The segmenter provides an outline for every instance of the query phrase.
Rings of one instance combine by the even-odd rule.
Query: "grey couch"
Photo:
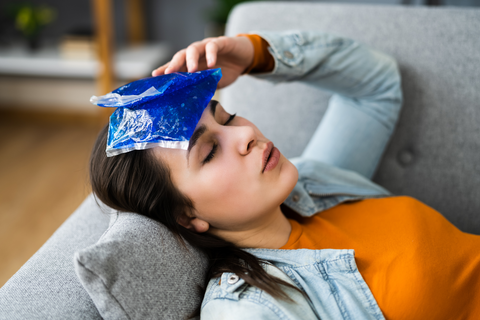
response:
[[[460,229],[466,232],[480,234],[480,43],[478,33],[480,29],[480,9],[470,9],[356,5],[338,5],[319,3],[260,2],[240,5],[231,14],[227,27],[227,35],[259,30],[316,29],[351,37],[394,56],[399,63],[402,75],[405,102],[397,128],[373,180],[396,194],[412,196],[435,208]],[[179,254],[169,233],[160,226],[148,227],[148,222],[132,218],[122,220],[108,209],[97,205],[91,195],[23,267],[0,289],[0,319],[63,319],[128,318],[183,318],[199,304],[200,298],[196,290],[204,271],[204,258],[198,254]],[[250,119],[272,140],[288,158],[300,154],[325,111],[329,94],[296,83],[272,84],[244,76],[220,94],[226,108]],[[122,237],[111,235],[120,224],[120,230],[137,229],[138,225],[146,226],[142,232],[148,236],[160,234],[160,247],[150,255],[148,263],[141,260],[141,247],[147,240],[133,240],[128,248],[114,253],[125,258],[121,266],[130,271],[154,270],[153,276],[138,276],[139,281],[146,281],[146,287],[131,282],[115,287],[122,275],[120,271],[112,278],[102,277],[100,270],[93,281],[87,263],[99,257],[98,241],[118,244]],[[137,264],[131,268],[130,254]],[[111,298],[117,305],[108,304]]]

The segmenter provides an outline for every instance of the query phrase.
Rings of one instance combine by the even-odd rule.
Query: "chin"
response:
[[[285,198],[281,201],[283,202],[288,196],[294,188],[296,184],[298,181],[298,170],[293,163],[291,163],[288,159],[284,158],[285,160],[286,161],[282,162],[281,173],[281,181],[280,185],[281,185],[284,192]]]

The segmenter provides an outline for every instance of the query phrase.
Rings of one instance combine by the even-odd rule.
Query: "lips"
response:
[[[263,168],[262,173],[274,169],[278,163],[280,157],[280,153],[278,149],[274,146],[272,142],[268,142],[266,148],[263,153]]]

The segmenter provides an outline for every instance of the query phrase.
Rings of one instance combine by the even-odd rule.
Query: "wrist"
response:
[[[252,61],[242,74],[254,73],[267,72],[272,71],[274,67],[274,60],[269,51],[268,50],[269,45],[263,38],[258,35],[254,34],[238,34],[237,37],[244,37],[249,39],[253,46],[254,52]]]
[[[243,66],[243,70],[241,74],[245,74],[249,72],[250,67],[255,63],[255,46],[247,35],[237,35],[235,38],[239,41],[238,52],[242,52],[241,56],[243,57],[241,63],[239,60],[239,65]]]

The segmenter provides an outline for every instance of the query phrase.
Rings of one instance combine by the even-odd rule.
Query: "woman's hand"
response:
[[[218,84],[218,88],[223,88],[234,82],[253,62],[254,52],[254,47],[250,40],[246,37],[241,36],[237,37],[226,37],[222,36],[217,38],[207,38],[201,41],[195,42],[190,45],[185,49],[178,51],[169,62],[153,71],[151,76],[155,76],[177,72],[194,72],[211,68],[221,68],[223,76]]]

